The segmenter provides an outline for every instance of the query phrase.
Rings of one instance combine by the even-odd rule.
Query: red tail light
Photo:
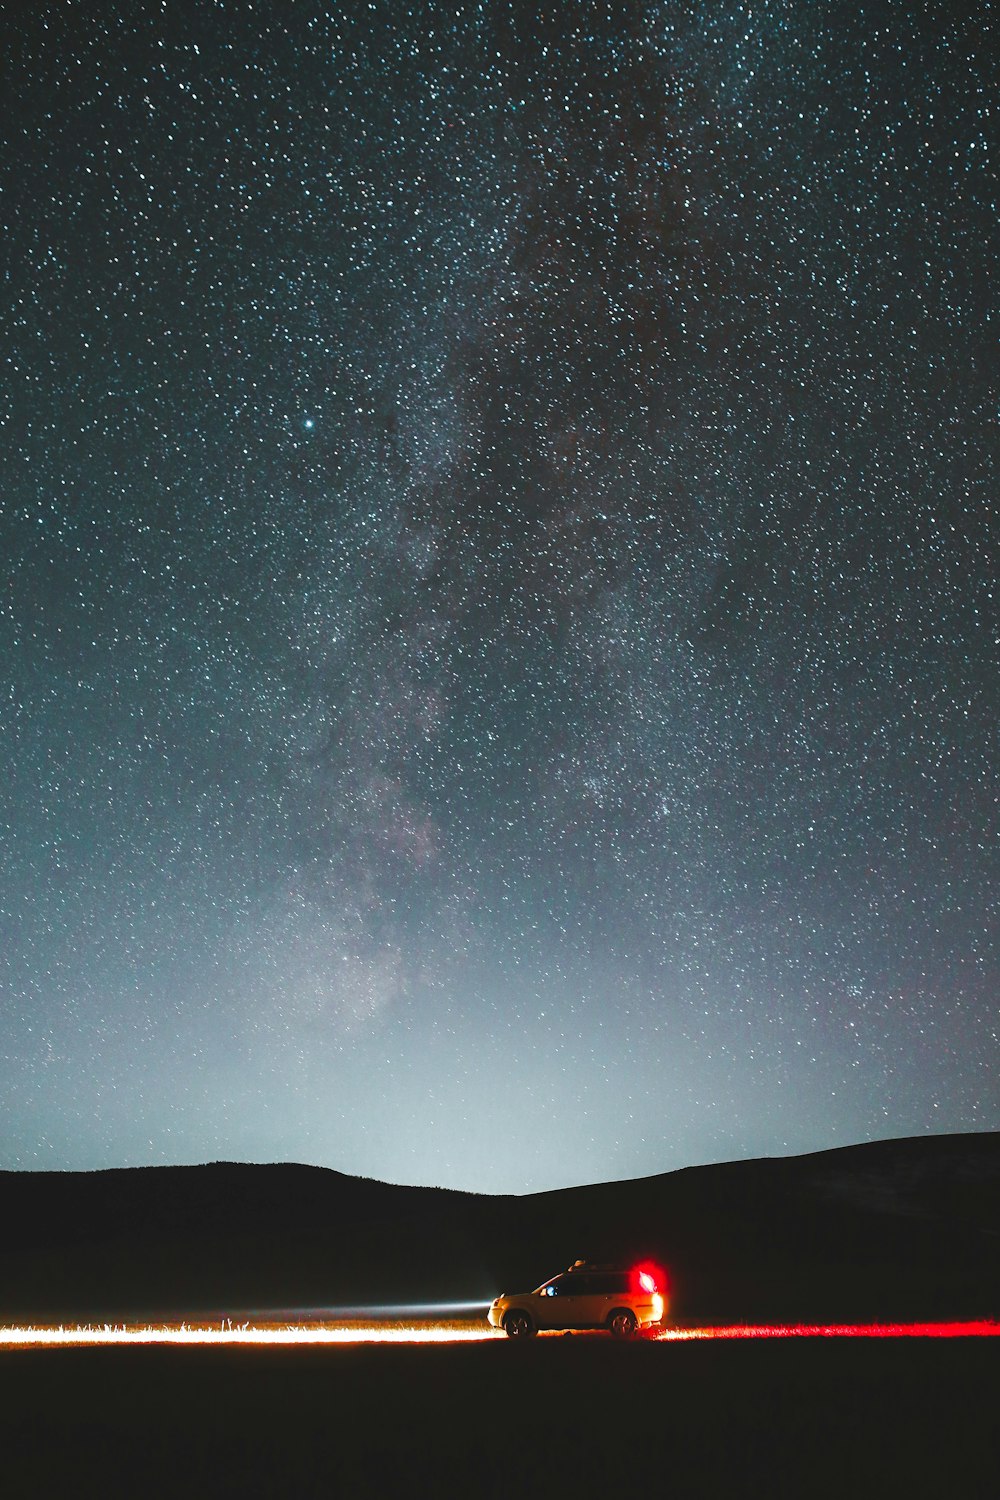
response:
[[[668,1287],[668,1278],[664,1269],[658,1264],[650,1260],[644,1260],[634,1266],[631,1275],[633,1288],[646,1294],[653,1295],[658,1293],[665,1295]]]

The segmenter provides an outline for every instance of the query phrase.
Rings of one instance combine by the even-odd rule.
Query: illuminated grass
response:
[[[309,1326],[232,1323],[227,1320],[218,1325],[120,1325],[0,1328],[0,1348],[119,1345],[213,1345],[252,1346],[449,1343],[486,1341],[503,1336],[487,1326],[441,1323],[425,1325],[394,1323],[353,1323]]]
[[[807,1337],[850,1338],[952,1337],[1000,1337],[1000,1324],[990,1321],[972,1322],[845,1325],[777,1325],[771,1326],[741,1325],[663,1330],[656,1336],[660,1341],[714,1339],[765,1339]]]
[[[315,1345],[344,1346],[363,1344],[452,1344],[505,1340],[503,1333],[477,1321],[459,1320],[432,1323],[343,1321],[311,1324],[239,1323],[226,1319],[217,1324],[105,1325],[0,1327],[0,1349],[43,1347],[122,1345],[274,1347]],[[1000,1324],[988,1320],[958,1323],[875,1324],[861,1325],[733,1325],[716,1327],[670,1328],[653,1335],[652,1341],[815,1338],[1000,1337]]]

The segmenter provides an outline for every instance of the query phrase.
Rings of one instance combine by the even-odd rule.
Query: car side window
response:
[[[599,1282],[598,1290],[604,1295],[621,1295],[627,1292],[627,1278],[614,1273],[607,1273],[598,1278]]]

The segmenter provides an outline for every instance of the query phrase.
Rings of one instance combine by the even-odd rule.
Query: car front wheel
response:
[[[630,1337],[636,1333],[637,1321],[634,1315],[629,1309],[622,1308],[614,1310],[608,1319],[608,1326],[613,1336],[620,1339]]]
[[[535,1330],[531,1319],[525,1311],[515,1309],[507,1314],[504,1320],[504,1330],[509,1338],[522,1338],[530,1336]]]

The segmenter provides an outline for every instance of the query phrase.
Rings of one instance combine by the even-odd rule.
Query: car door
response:
[[[604,1326],[611,1311],[621,1300],[619,1293],[622,1279],[613,1273],[602,1273],[594,1278],[594,1292],[589,1309],[592,1315],[592,1326]]]
[[[607,1298],[604,1294],[604,1284],[607,1280],[598,1273],[575,1276],[573,1316],[573,1326],[580,1328],[591,1328],[600,1327],[605,1319]]]
[[[576,1306],[578,1299],[575,1294],[574,1280],[578,1279],[564,1275],[555,1278],[540,1289],[539,1326],[551,1329],[566,1329],[575,1326]]]

